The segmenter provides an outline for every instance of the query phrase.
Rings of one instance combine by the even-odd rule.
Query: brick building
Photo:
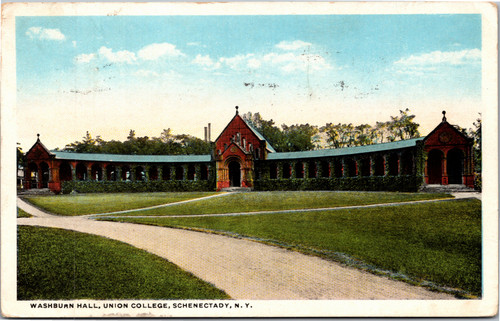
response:
[[[137,155],[89,154],[48,150],[39,139],[26,154],[25,176],[24,185],[26,189],[47,188],[56,193],[60,193],[65,182],[94,182],[98,184],[111,184],[115,182],[156,182],[175,181],[177,185],[192,182],[206,181],[204,188],[210,190],[219,190],[230,187],[241,187],[261,190],[276,189],[342,189],[371,190],[415,190],[429,184],[447,185],[454,184],[474,187],[472,139],[467,137],[454,126],[448,123],[444,111],[442,122],[426,137],[373,145],[297,152],[277,152],[262,135],[239,115],[236,106],[236,114],[217,138],[212,155]],[[183,190],[189,190],[191,186],[201,186],[190,184]]]

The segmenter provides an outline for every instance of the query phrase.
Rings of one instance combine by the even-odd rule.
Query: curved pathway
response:
[[[185,270],[223,290],[234,299],[408,299],[455,299],[452,295],[428,291],[424,288],[385,278],[318,258],[244,239],[237,239],[224,236],[177,229],[135,224],[91,220],[85,217],[65,217],[52,215],[42,211],[19,199],[18,206],[35,217],[17,219],[18,225],[32,225],[66,229],[98,235],[124,242],[164,258]]]

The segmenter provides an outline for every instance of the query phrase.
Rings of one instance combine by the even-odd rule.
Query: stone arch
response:
[[[298,178],[304,178],[304,163],[300,161],[299,161],[295,163],[295,177]]]
[[[383,156],[381,155],[377,155],[374,159],[374,175],[377,176],[384,176],[385,174],[385,161]]]
[[[308,163],[308,170],[307,177],[310,178],[315,178],[317,174],[317,166],[315,161],[311,161],[309,162]]]
[[[27,178],[29,186],[29,188],[38,188],[39,175],[38,171],[38,167],[36,163],[32,162],[30,163],[29,163],[27,168],[28,168]]]
[[[352,158],[345,158],[344,161],[344,166],[347,167],[343,170],[345,170],[348,177],[355,177],[357,174],[357,165],[356,161]]]
[[[81,181],[86,180],[87,180],[87,168],[85,164],[83,163],[77,163],[75,171],[76,179]]]
[[[91,166],[91,176],[93,180],[99,181],[103,179],[103,174],[101,165],[96,163]]]
[[[189,164],[188,166],[187,175],[187,179],[190,180],[194,180],[196,175],[196,169],[194,164]]]
[[[362,158],[360,162],[360,170],[361,176],[370,176],[371,174],[371,163],[370,158]]]
[[[73,179],[72,174],[72,168],[69,162],[65,161],[64,161],[60,164],[59,171],[59,175],[60,181],[70,181]]]
[[[179,165],[177,167],[176,165],[175,172],[175,179],[178,180],[183,180],[184,178],[184,167]]]
[[[162,167],[162,175],[161,179],[164,180],[170,180],[171,176],[171,170],[169,165],[165,165],[163,166]]]
[[[447,152],[447,166],[448,184],[463,184],[464,162],[464,154],[462,150],[457,148],[455,148]]]
[[[50,170],[49,165],[45,162],[41,162],[39,165],[41,173],[40,186],[40,188],[48,188],[48,183],[50,179]]]
[[[283,164],[282,162],[282,176],[284,179],[288,179],[291,178],[291,167],[289,163],[288,162],[284,162]]]
[[[158,180],[158,168],[155,166],[151,166],[148,171],[148,175],[150,180]]]
[[[228,174],[230,187],[240,187],[241,185],[242,178],[241,169],[241,164],[239,160],[235,158],[229,158],[227,162]]]
[[[144,181],[146,179],[145,175],[145,171],[143,166],[136,166],[135,169],[135,180],[138,181]]]
[[[201,164],[200,167],[200,180],[208,180],[208,166],[205,164]]]
[[[321,161],[320,165],[322,170],[322,177],[324,178],[328,178],[330,175],[330,169],[329,162],[327,161]]]
[[[131,174],[131,170],[129,166],[127,165],[123,165],[121,168],[121,179],[124,181],[130,181],[132,179]]]
[[[269,166],[269,178],[272,179],[277,179],[278,177],[278,168],[276,163],[271,163]]]
[[[401,157],[401,174],[404,175],[412,175],[414,171],[413,169],[414,167],[414,162],[413,153],[410,151],[404,151]]]
[[[106,179],[110,181],[116,181],[118,177],[116,167],[113,165],[107,165],[106,168]]]
[[[399,174],[399,159],[397,153],[391,153],[388,158],[388,174],[391,176],[398,176]]]
[[[340,178],[343,177],[343,172],[344,170],[342,161],[340,159],[336,159],[334,162],[334,175],[336,178]]]
[[[442,184],[443,166],[443,152],[437,149],[433,149],[428,153],[427,164],[427,170],[428,180],[429,184]]]

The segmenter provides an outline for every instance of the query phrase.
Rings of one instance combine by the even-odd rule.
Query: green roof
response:
[[[212,158],[211,155],[134,155],[112,154],[77,153],[73,152],[55,151],[50,152],[55,155],[56,159],[66,160],[87,161],[114,162],[157,163],[180,163],[203,162],[211,162]]]
[[[280,160],[314,158],[326,157],[343,156],[388,151],[412,147],[416,146],[416,142],[424,139],[426,137],[417,138],[393,142],[361,146],[332,149],[324,149],[308,151],[292,152],[285,152],[269,153],[267,159],[270,160]]]
[[[255,128],[248,122],[242,117],[241,118],[244,122],[260,140],[264,140],[266,143],[266,147],[270,152],[275,153],[276,153],[276,151],[266,138]]]

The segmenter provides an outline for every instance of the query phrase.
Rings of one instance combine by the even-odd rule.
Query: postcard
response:
[[[497,8],[491,3],[388,2],[258,2],[208,3],[178,2],[174,3],[7,3],[2,5],[1,154],[1,309],[4,317],[42,318],[149,317],[453,317],[490,316],[498,314],[498,189]]]

